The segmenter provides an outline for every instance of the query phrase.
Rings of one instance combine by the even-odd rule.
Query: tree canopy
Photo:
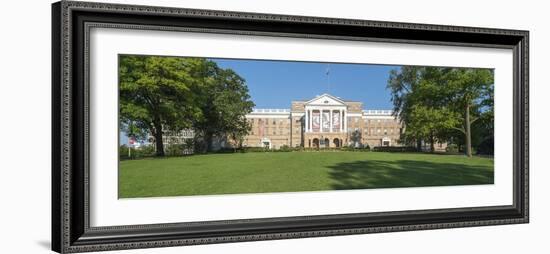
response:
[[[214,135],[224,135],[239,130],[246,129],[242,122],[242,118],[251,111],[254,105],[250,99],[245,81],[232,70],[220,68],[215,62],[202,58],[165,57],[161,56],[139,56],[121,55],[119,61],[119,91],[120,119],[123,126],[130,126],[151,133],[155,138],[156,152],[158,156],[164,156],[164,146],[162,138],[164,131],[179,131],[186,128],[193,128],[203,142],[211,142]]]
[[[406,126],[403,137],[405,142],[418,144],[422,141],[429,141],[432,146],[430,150],[434,150],[433,143],[461,139],[455,135],[457,131],[463,136],[466,154],[471,157],[472,137],[472,124],[481,118],[491,121],[493,109],[493,71],[488,69],[429,67],[405,66],[398,69],[392,70],[387,85],[391,92],[394,110]],[[485,128],[493,128],[487,124]]]
[[[199,103],[202,114],[202,118],[197,118],[193,126],[198,133],[198,137],[202,140],[204,145],[202,148],[207,151],[211,150],[212,139],[216,136],[229,136],[240,143],[240,139],[250,131],[251,127],[245,117],[246,114],[250,113],[255,105],[252,101],[248,93],[248,89],[243,78],[230,69],[213,68],[212,82],[207,83],[205,87],[197,93],[201,99]]]

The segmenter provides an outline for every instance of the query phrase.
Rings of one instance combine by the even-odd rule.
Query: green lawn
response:
[[[195,195],[273,192],[285,192],[331,190],[376,188],[486,184],[493,184],[493,159],[476,157],[468,158],[458,155],[446,155],[411,153],[355,152],[272,152],[262,153],[212,154],[170,158],[157,158],[121,161],[119,173],[119,198]]]

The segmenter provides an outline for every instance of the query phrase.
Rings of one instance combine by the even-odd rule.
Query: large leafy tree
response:
[[[178,132],[185,128],[194,128],[198,140],[202,140],[205,148],[209,151],[214,136],[244,136],[251,128],[245,120],[245,115],[251,111],[254,105],[250,99],[245,81],[232,70],[220,68],[215,62],[202,58],[160,57],[153,56],[121,56],[119,73],[120,111],[122,125],[147,131],[155,137],[155,144],[158,157],[164,155],[163,132],[168,131]]]
[[[164,156],[163,131],[170,129],[175,131],[192,126],[192,119],[201,116],[200,110],[196,105],[196,95],[192,92],[202,85],[203,81],[190,74],[200,70],[201,64],[193,59],[170,57],[144,56],[120,56],[119,73],[119,110],[122,124],[150,132],[155,137],[156,155]]]
[[[428,107],[421,105],[414,105],[410,112],[409,122],[405,131],[405,135],[409,135],[422,140],[429,140],[430,144],[430,151],[435,152],[435,143],[445,141],[445,131],[456,126],[458,122],[454,113],[447,108],[440,108]]]
[[[236,124],[236,127],[229,131],[229,137],[233,140],[234,144],[234,148],[242,148],[245,136],[250,132],[252,126],[251,125],[246,118],[242,117]]]
[[[425,67],[406,66],[399,69],[392,70],[388,82],[388,87],[391,91],[394,109],[406,126],[405,137],[415,140],[419,145],[421,140],[429,140],[432,145],[431,149],[434,149],[433,145],[435,141],[444,141],[450,138],[450,130],[457,130],[463,135],[467,155],[472,156],[472,128],[472,124],[482,117],[486,117],[492,112],[493,80],[493,74],[491,70],[484,69]]]
[[[245,80],[232,70],[219,68],[212,62],[209,63],[213,66],[211,79],[202,90],[198,93],[201,99],[199,104],[202,112],[202,117],[197,119],[194,123],[194,127],[199,139],[203,142],[202,150],[210,151],[212,143],[214,137],[230,137],[236,141],[240,141],[250,130],[251,126],[246,120],[245,115],[251,112],[255,105],[251,100]]]
[[[472,157],[472,127],[473,123],[481,119],[488,119],[492,122],[494,94],[494,88],[493,71],[488,69],[476,69],[454,68],[446,73],[445,77],[448,81],[446,85],[446,97],[449,98],[448,102],[458,114],[458,120],[462,123],[454,128],[464,134],[466,155]],[[487,127],[491,128],[490,133],[492,133],[492,124],[489,124]]]
[[[441,102],[438,83],[440,76],[440,70],[437,68],[410,66],[404,66],[399,69],[395,69],[390,72],[390,76],[387,87],[390,89],[395,113],[406,126],[402,139],[406,143],[416,142],[417,149],[420,149],[422,140],[430,140],[432,144],[432,152],[434,140],[439,140],[438,135],[442,131],[440,127],[449,125],[449,123],[441,123],[440,121],[445,119],[449,112]]]

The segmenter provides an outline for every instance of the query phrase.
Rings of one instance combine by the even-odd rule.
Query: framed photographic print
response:
[[[147,6],[61,1],[52,5],[52,250],[64,253],[355,234],[522,223],[528,223],[528,31],[218,11]]]

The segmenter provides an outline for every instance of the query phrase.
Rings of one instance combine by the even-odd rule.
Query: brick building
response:
[[[378,146],[399,146],[398,140],[403,127],[399,120],[393,115],[391,110],[364,110],[362,102],[348,101],[328,94],[324,94],[307,101],[292,101],[290,109],[256,109],[246,116],[252,127],[251,131],[245,138],[244,145],[250,147],[266,147],[277,149],[285,145],[291,147],[340,147],[344,145],[359,147],[368,145],[372,148]]]

